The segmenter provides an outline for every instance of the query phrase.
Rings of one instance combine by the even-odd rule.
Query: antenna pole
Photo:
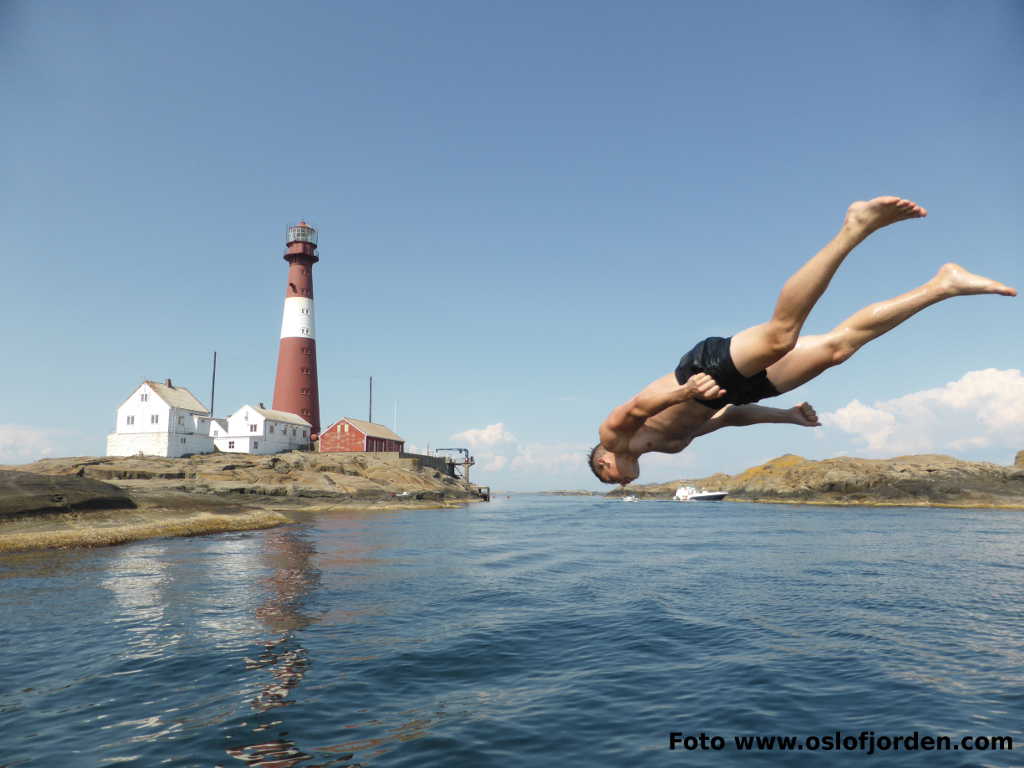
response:
[[[369,414],[368,421],[372,423],[373,396],[373,378],[371,375],[369,378]]]
[[[214,401],[216,377],[217,355],[217,351],[213,351],[213,363],[211,387],[210,408],[210,415],[213,419],[214,409]]]

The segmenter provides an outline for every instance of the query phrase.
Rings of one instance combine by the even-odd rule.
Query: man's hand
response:
[[[813,407],[808,402],[803,402],[788,410],[793,414],[794,423],[798,425],[810,427],[815,427],[822,426]]]
[[[711,400],[716,399],[726,394],[726,390],[720,387],[710,375],[706,373],[696,373],[689,378],[684,386],[690,390],[690,397]]]

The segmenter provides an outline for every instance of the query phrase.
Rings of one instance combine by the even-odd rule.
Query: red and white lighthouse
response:
[[[317,231],[303,221],[287,229],[287,250],[283,257],[289,264],[274,394],[272,409],[300,415],[312,425],[311,433],[318,434],[320,430],[318,385],[316,356],[312,268],[319,259],[317,253]]]

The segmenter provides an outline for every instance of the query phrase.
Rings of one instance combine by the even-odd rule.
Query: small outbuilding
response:
[[[366,421],[345,417],[321,431],[319,442],[319,452],[403,452],[405,440],[385,426]]]

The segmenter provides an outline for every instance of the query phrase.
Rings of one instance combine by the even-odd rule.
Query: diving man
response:
[[[784,284],[771,319],[728,338],[711,337],[700,342],[684,355],[674,371],[652,382],[631,399],[613,410],[599,427],[600,442],[590,453],[589,463],[596,476],[604,482],[625,485],[639,477],[639,457],[646,452],[680,453],[693,439],[727,426],[744,426],[762,423],[789,423],[811,427],[820,426],[814,409],[805,402],[791,409],[766,408],[751,403],[791,391],[852,356],[856,351],[928,306],[956,296],[987,294],[1016,296],[1016,289],[970,272],[955,264],[947,263],[928,282],[900,296],[866,306],[826,334],[799,336],[806,318],[846,256],[872,233],[898,221],[926,217],[927,211],[912,201],[889,196],[851,203],[839,233]]]

